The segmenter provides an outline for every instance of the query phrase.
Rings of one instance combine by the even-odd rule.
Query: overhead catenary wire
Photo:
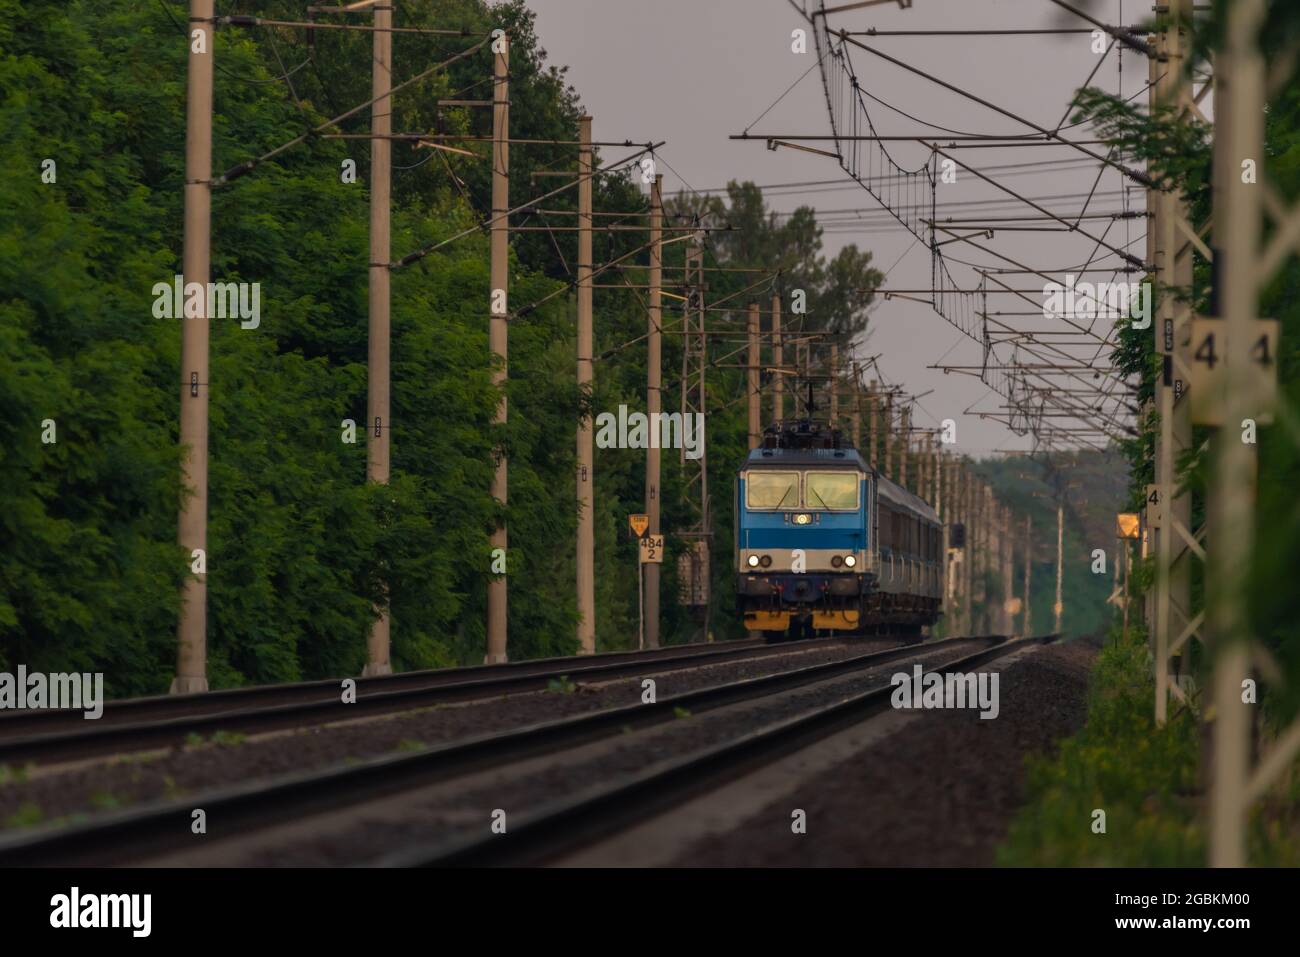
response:
[[[442,240],[433,242],[410,253],[393,263],[392,268],[402,268],[425,257],[438,249],[478,231],[489,228],[496,221],[496,217],[491,217]],[[575,179],[509,210],[503,213],[501,217],[508,217],[551,197],[558,195],[578,186],[584,177],[580,175]],[[592,172],[592,178],[601,172],[608,172],[622,166],[651,151],[650,146]]]
[[[866,217],[861,216],[853,217],[851,210],[848,218],[843,218],[832,221],[831,229],[841,232],[858,229],[864,224],[870,224]],[[1087,211],[1091,206],[1091,202],[1095,195],[1097,187],[1097,183],[1093,183],[1093,189],[1089,192],[1094,195],[1085,195],[1083,208],[1085,216]],[[894,219],[898,219],[897,210],[887,202],[883,204],[888,212],[892,215]],[[1080,214],[1079,210],[1072,210],[1069,214],[1075,225],[1083,220],[1078,218]],[[1094,253],[1089,256],[1088,266],[1089,268],[1094,261],[1099,248],[1098,246],[1094,246]],[[1126,218],[1127,210],[1119,212],[1116,216],[1112,218],[1112,225],[1115,218]],[[1125,243],[1125,245],[1117,248],[1112,247],[1116,253],[1119,253],[1127,247],[1130,243]],[[835,115],[832,109],[832,126],[835,127]],[[860,174],[854,174],[856,179],[866,179]],[[1102,233],[1102,243],[1105,241],[1106,232]],[[880,225],[880,220],[876,218],[875,222]],[[1095,68],[1090,76],[1095,75]],[[932,221],[939,222],[938,217]],[[1111,157],[1106,157],[1102,160],[1107,160]],[[1122,193],[1126,201],[1127,196]],[[1061,220],[1066,217],[1060,216]],[[1091,237],[1095,240],[1098,237]],[[937,299],[935,304],[937,308]]]

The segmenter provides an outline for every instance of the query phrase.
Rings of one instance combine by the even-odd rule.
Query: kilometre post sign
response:
[[[639,539],[640,560],[642,564],[650,563],[661,564],[663,559],[664,541],[664,535],[647,535]]]

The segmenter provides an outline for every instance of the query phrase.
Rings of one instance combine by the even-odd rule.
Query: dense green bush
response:
[[[1151,663],[1144,633],[1135,629],[1124,642],[1114,633],[1099,656],[1091,677],[1087,724],[1079,733],[1061,743],[1059,755],[1031,758],[1027,774],[1027,808],[1012,827],[998,863],[1016,866],[1106,865],[1115,866],[1199,865],[1203,857],[1202,839],[1196,824],[1197,724],[1185,711],[1158,730],[1154,727]],[[1105,834],[1094,833],[1094,811],[1105,811]]]
[[[1201,726],[1193,713],[1175,705],[1165,726],[1155,727],[1152,664],[1145,632],[1135,628],[1124,640],[1116,627],[1098,657],[1091,676],[1088,715],[1084,729],[1061,743],[1057,754],[1029,758],[1026,783],[1027,800],[998,855],[999,865],[1015,866],[1200,866],[1205,860],[1204,804],[1206,799],[1201,772]],[[1293,866],[1300,864],[1300,830],[1296,816],[1300,801],[1300,777],[1293,777],[1290,788],[1255,807],[1251,821],[1249,859],[1256,865]],[[1104,810],[1106,833],[1094,833],[1094,811]]]

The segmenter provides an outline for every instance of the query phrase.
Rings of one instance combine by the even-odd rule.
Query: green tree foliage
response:
[[[214,193],[212,276],[261,283],[263,323],[255,332],[214,320],[211,347],[209,598],[210,675],[215,686],[356,672],[381,581],[390,583],[396,661],[402,668],[451,664],[482,648],[482,570],[488,567],[493,390],[486,344],[487,243],[473,235],[394,275],[393,288],[394,481],[386,489],[365,485],[364,423],[353,446],[341,442],[343,419],[365,422],[367,207],[364,154],[355,140],[313,139]],[[117,694],[163,690],[173,666],[178,584],[189,563],[175,543],[179,338],[176,320],[153,318],[151,289],[179,269],[186,48],[181,5],[74,3],[58,9],[6,1],[0,17],[8,194],[0,214],[0,289],[5,547],[0,572],[0,661],[40,668],[101,668]],[[368,76],[368,58],[336,59],[360,49],[319,45],[287,97],[277,56],[303,57],[305,46],[287,31],[255,35],[223,29],[216,36],[214,171],[226,171],[369,97],[367,89],[325,89],[321,79]],[[560,544],[572,527],[562,490],[569,463],[546,452],[575,401],[572,383],[543,373],[547,357],[569,334],[560,303],[533,313],[511,343],[532,375],[511,380],[512,501],[515,541]],[[397,172],[392,248],[410,251],[471,225],[481,217],[446,177],[415,189]],[[570,650],[574,603],[555,581],[521,563],[512,577],[520,593],[512,622],[519,656]],[[520,266],[512,294],[534,299],[556,288],[540,271]],[[466,2],[457,23],[481,29],[494,25],[485,5]],[[532,49],[518,44],[514,69],[541,72]],[[577,112],[566,94],[544,116],[552,124]],[[341,183],[342,162],[363,160],[359,184]],[[41,444],[41,421],[56,420],[58,443]],[[57,183],[40,182],[44,157],[57,161]],[[448,92],[442,76],[421,93]]]
[[[768,210],[759,187],[751,182],[737,183],[728,183],[726,199],[716,196],[681,195],[668,208],[675,221],[684,224],[695,222],[724,229],[716,235],[714,246],[720,265],[748,267],[779,276],[775,289],[785,295],[798,288],[806,292],[806,315],[790,313],[788,294],[785,319],[801,331],[825,331],[850,339],[866,328],[866,310],[883,275],[871,266],[872,254],[849,243],[828,261],[822,254],[822,232],[811,207],[800,207],[787,216]],[[734,279],[729,283],[710,277],[710,289],[725,288],[731,293],[750,283]]]
[[[578,410],[644,409],[646,315],[641,291],[598,290],[596,388],[584,397],[574,384],[573,232],[521,232],[511,237],[509,425],[496,428],[487,339],[487,236],[471,228],[488,218],[490,110],[437,105],[440,99],[490,99],[489,59],[484,51],[396,95],[393,130],[457,134],[473,157],[394,143],[393,258],[471,232],[392,274],[392,484],[365,483],[369,143],[315,135],[213,191],[212,279],[261,283],[261,327],[247,331],[231,320],[212,322],[208,568],[209,672],[213,687],[356,673],[364,663],[364,637],[385,586],[391,603],[396,668],[430,667],[481,661],[490,530],[501,512],[488,492],[496,444],[510,453],[510,656],[517,658],[574,652],[574,428]],[[163,692],[173,671],[179,586],[190,565],[176,542],[180,321],[153,316],[154,286],[180,271],[187,50],[184,3],[0,0],[0,127],[4,141],[0,244],[0,668],[104,670],[112,695]],[[214,175],[237,168],[370,98],[371,33],[220,26],[215,36]],[[405,0],[396,24],[510,33],[511,136],[567,142],[512,149],[512,207],[563,183],[531,173],[575,168],[579,97],[539,46],[530,13],[520,0],[489,7],[483,0]],[[744,226],[709,239],[709,264],[783,271],[778,290],[808,290],[808,326],[853,335],[879,275],[853,247],[827,262],[809,209],[778,225],[751,184],[742,185],[716,211]],[[635,449],[597,451],[598,648],[628,647],[636,642],[636,555],[625,514],[643,509],[644,455]],[[730,478],[746,452],[742,371],[710,369],[709,453],[715,517],[715,633],[737,632],[730,610]],[[396,34],[394,79],[397,83],[477,42],[477,37]],[[644,234],[614,231],[597,236],[596,263],[634,254],[600,281],[644,283]],[[647,200],[634,176],[614,171],[596,179],[595,206],[639,221]],[[529,226],[571,226],[576,191],[563,191],[515,220]],[[712,274],[709,301],[734,293],[735,313],[716,317],[742,328],[748,273]],[[675,456],[664,455],[665,528],[684,520],[682,472]],[[665,572],[665,637],[684,641],[696,628],[675,604],[672,554]],[[219,13],[301,20],[301,3],[224,3]],[[679,337],[665,336],[666,396],[676,395],[681,359]],[[326,132],[367,133],[368,109]],[[680,281],[681,243],[668,251],[669,281]],[[613,164],[637,151],[598,150],[597,164]],[[42,160],[57,162],[57,182],[41,182]],[[341,442],[345,419],[357,422],[357,443]],[[342,182],[345,160],[356,162],[357,182]],[[665,324],[680,320],[680,309],[666,298]],[[40,440],[50,418],[58,441]]]

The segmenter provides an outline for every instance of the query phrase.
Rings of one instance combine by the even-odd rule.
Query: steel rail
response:
[[[161,716],[143,720],[122,720],[108,724],[84,721],[80,712],[17,712],[34,720],[10,722],[40,729],[36,732],[0,738],[0,765],[36,765],[181,745],[192,735],[225,732],[258,733],[386,714],[449,703],[545,689],[549,681],[562,677],[574,680],[607,680],[653,673],[677,666],[693,666],[775,656],[791,650],[788,646],[768,645],[759,638],[718,650],[695,650],[674,654],[677,648],[657,649],[658,653],[610,653],[614,660],[589,663],[592,657],[545,659],[541,662],[523,662],[511,673],[503,674],[501,665],[358,679],[356,701],[344,705],[339,681],[313,682],[307,685],[263,686],[262,691],[280,703],[252,705],[240,698],[226,699],[235,707],[202,711],[166,710],[168,698],[136,699],[144,709],[163,708]],[[803,646],[823,647],[845,640],[835,637],[811,640]],[[57,715],[64,720],[54,727],[39,724],[42,715]],[[195,695],[192,703],[202,709],[204,695]]]
[[[531,813],[516,812],[507,834],[484,833],[407,848],[379,859],[379,866],[469,866],[534,865],[585,846],[642,821],[696,795],[782,757],[878,713],[887,707],[895,686],[887,682],[823,707],[758,728],[740,737],[655,764],[618,780],[601,783],[576,794],[554,799]],[[1060,636],[1050,635],[1009,640],[937,667],[957,670],[974,667],[1028,646],[1051,642]]]
[[[380,676],[356,677],[358,696],[374,690],[392,691],[408,687],[425,687],[438,683],[452,684],[483,677],[543,674],[551,676],[570,675],[580,668],[629,661],[686,658],[692,655],[728,655],[740,649],[763,648],[764,638],[719,642],[700,642],[644,650],[612,651],[584,657],[558,656],[494,664],[418,670]],[[343,682],[348,676],[299,682],[264,684],[179,695],[156,695],[106,701],[103,716],[94,722],[98,727],[110,723],[237,711],[252,705],[292,704],[303,701],[336,700]],[[80,709],[0,711],[0,744],[8,737],[65,727],[72,728],[88,727]]]
[[[551,753],[636,728],[671,721],[681,708],[699,712],[788,690],[901,659],[932,655],[973,641],[1006,642],[1004,635],[945,639],[919,645],[909,645],[661,697],[657,701],[601,710],[451,742],[417,752],[386,755],[346,765],[255,780],[228,788],[135,806],[73,824],[44,826],[0,836],[0,866],[102,865],[130,863],[180,851],[189,836],[192,809],[203,807],[210,822],[220,821],[224,839],[400,792],[435,784],[482,769]]]

